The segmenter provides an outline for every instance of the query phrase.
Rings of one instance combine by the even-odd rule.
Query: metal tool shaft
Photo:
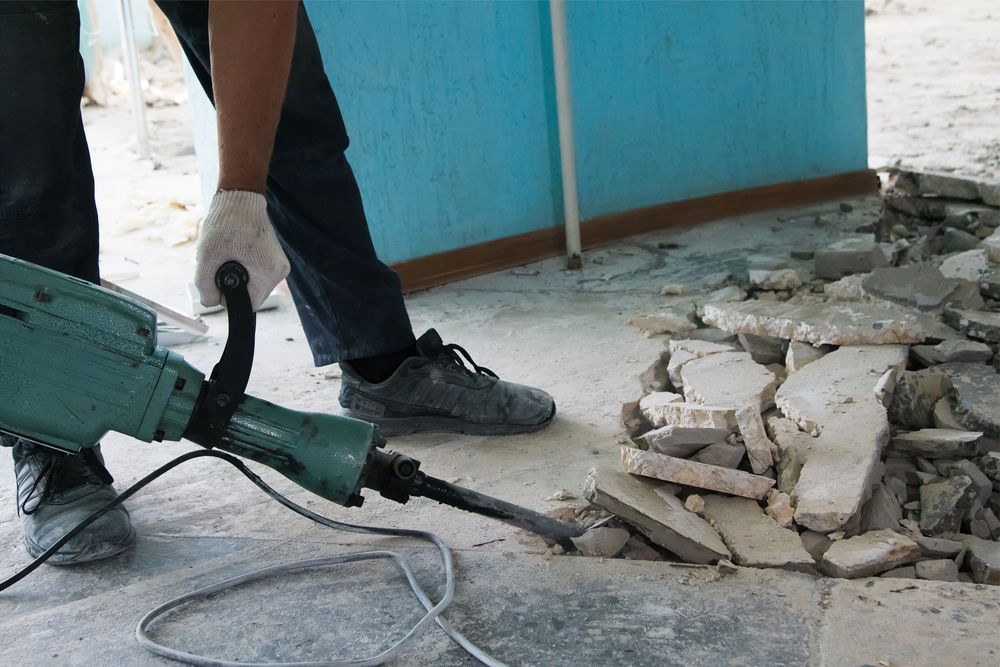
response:
[[[574,548],[570,538],[581,535],[583,531],[573,525],[523,507],[445,482],[418,472],[411,491],[411,496],[423,496],[447,505],[493,518],[551,539],[568,549]]]

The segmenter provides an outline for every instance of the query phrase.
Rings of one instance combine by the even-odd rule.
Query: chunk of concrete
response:
[[[992,366],[973,363],[952,363],[935,366],[933,370],[947,375],[950,379],[954,393],[950,404],[955,418],[964,429],[982,431],[987,438],[1000,440],[1000,376]]]
[[[649,430],[650,426],[642,414],[639,408],[639,401],[630,401],[622,404],[619,420],[619,424],[630,438],[634,438]]]
[[[897,195],[885,197],[885,203],[893,210],[912,217],[922,218],[928,220],[944,220],[947,216],[946,203],[936,198],[926,198],[914,196]]]
[[[976,249],[953,255],[944,260],[939,266],[939,270],[946,279],[955,279],[979,282],[983,276],[991,270],[987,254],[984,249]]]
[[[936,428],[954,430],[965,430],[954,413],[952,406],[952,399],[945,397],[938,401],[934,408],[932,415],[933,425]]]
[[[938,402],[948,394],[952,388],[951,379],[943,373],[929,369],[918,371],[903,371],[897,375],[893,395],[888,407],[889,420],[894,424],[911,428],[922,429],[934,426],[933,411]]]
[[[689,339],[694,340],[724,345],[737,342],[737,335],[712,327],[705,327],[697,330],[689,334]]]
[[[918,579],[949,582],[958,582],[958,568],[954,560],[946,558],[942,559],[928,560],[917,562],[915,566],[915,572]]]
[[[736,563],[745,567],[778,568],[799,571],[813,571],[814,559],[804,548],[797,532],[783,528],[763,512],[754,500],[710,494],[704,497],[706,517],[719,533],[730,550]]]
[[[779,451],[776,462],[776,467],[778,475],[777,487],[780,492],[791,494],[798,481],[801,471],[816,442],[814,437],[800,430],[794,422],[788,419],[771,416],[768,420],[768,430]]]
[[[642,438],[650,450],[676,457],[685,458],[709,445],[723,440],[729,432],[725,429],[711,428],[689,428],[670,425],[646,433]]]
[[[778,407],[804,431],[816,435],[792,495],[796,502],[795,523],[818,532],[831,532],[842,528],[857,515],[872,486],[874,472],[889,437],[889,425],[885,408],[875,397],[872,389],[887,369],[905,366],[909,350],[904,346],[848,346],[831,353],[789,377],[776,394]]]
[[[883,267],[889,265],[889,259],[871,234],[862,234],[842,239],[824,248],[816,249],[814,257],[814,270],[816,277],[835,280],[847,275],[868,272],[876,268]]]
[[[637,535],[632,535],[629,539],[621,553],[622,558],[628,560],[634,560],[657,561],[664,560],[664,557],[654,548],[645,542],[642,538]]]
[[[584,488],[585,498],[637,528],[654,543],[667,549],[689,562],[705,564],[732,557],[715,530],[703,519],[684,509],[679,499],[669,494],[657,494],[653,483],[607,467],[596,467],[589,472]]]
[[[988,237],[982,241],[982,247],[985,251],[989,260],[994,263],[1000,264],[1000,229],[997,229]]]
[[[647,422],[653,426],[658,428],[668,423],[664,417],[664,410],[667,405],[680,402],[684,400],[682,395],[669,392],[654,392],[643,397],[639,402],[639,410]]]
[[[927,310],[939,308],[960,285],[958,280],[945,278],[936,266],[929,264],[914,264],[901,267],[888,267],[876,269],[865,278],[862,284],[866,291],[879,297],[901,304]]]
[[[945,363],[964,362],[980,363],[989,361],[993,355],[992,349],[986,344],[980,342],[956,338],[947,340],[935,345],[916,345],[910,351],[927,365],[933,365]]]
[[[925,535],[938,536],[960,530],[963,517],[971,506],[976,496],[976,488],[972,480],[965,476],[948,477],[940,482],[925,484],[920,487],[920,499],[921,509],[919,525],[921,530]]]
[[[960,458],[976,456],[979,452],[979,443],[984,433],[960,430],[931,428],[908,432],[901,432],[892,437],[889,444],[889,449],[896,452],[933,459],[938,458]]]
[[[644,371],[639,376],[639,381],[643,392],[648,393],[659,392],[667,390],[670,384],[667,372],[667,366],[670,356],[669,350],[663,350],[654,362]]]
[[[976,182],[971,180],[950,175],[909,171],[898,171],[894,184],[894,190],[912,195],[943,197],[971,201],[977,201],[981,200],[980,185]]]
[[[949,228],[944,231],[941,238],[943,253],[948,253],[968,251],[979,248],[980,242],[980,238],[961,229]]]
[[[723,440],[707,446],[688,458],[688,460],[699,463],[733,469],[738,468],[746,452],[744,445]]]
[[[953,534],[948,537],[963,542],[968,549],[966,561],[973,579],[976,583],[995,585],[1000,585],[1000,542],[988,540],[965,534]]]
[[[765,511],[774,521],[783,528],[789,529],[794,527],[794,506],[789,495],[773,488],[768,493]]]
[[[855,578],[873,576],[917,561],[921,556],[920,548],[914,541],[903,535],[889,530],[877,530],[834,542],[823,556],[821,568],[827,575],[843,578]]]
[[[615,557],[620,553],[630,538],[630,531],[620,528],[602,526],[589,529],[581,536],[570,538],[582,555],[592,557]]]
[[[779,381],[772,371],[754,362],[747,352],[726,352],[711,355],[685,363],[680,372],[684,388],[685,401],[692,403],[731,407],[735,409],[748,404],[756,405],[762,411],[774,406],[774,394]]]
[[[736,412],[736,419],[739,430],[743,438],[744,444],[751,468],[755,474],[760,475],[773,466],[772,449],[777,449],[777,445],[768,438],[763,421],[758,403],[755,401],[747,404]]]
[[[833,542],[826,534],[806,530],[799,535],[804,548],[812,557],[816,563],[821,562],[823,555],[829,548]]]
[[[996,207],[1000,207],[1000,183],[987,183],[983,182],[978,184],[978,187],[980,198],[985,204]]]
[[[689,340],[671,340],[668,344],[668,350],[670,354],[670,359],[667,365],[668,377],[675,387],[683,387],[683,381],[680,371],[686,363],[709,355],[734,351],[735,347],[731,345],[706,341],[687,339]]]
[[[965,548],[962,542],[955,540],[922,536],[913,538],[918,544],[924,557],[930,559],[941,559],[945,558],[954,560],[955,557]]]
[[[794,269],[787,268],[777,269],[751,269],[749,271],[749,281],[751,286],[764,290],[791,290],[796,289],[803,284],[802,279]]]
[[[779,338],[768,336],[759,336],[751,334],[738,334],[738,341],[745,351],[749,353],[755,362],[765,365],[775,363],[780,363],[783,359],[785,355],[784,346],[784,341]]]
[[[708,428],[723,429],[733,433],[736,429],[735,410],[726,406],[715,406],[684,402],[672,402],[658,405],[651,425],[658,428],[669,424],[682,427],[695,428]]]
[[[939,462],[938,468],[943,476],[954,477],[963,475],[972,480],[976,490],[976,497],[980,505],[985,507],[989,502],[993,487],[992,480],[971,461],[967,459]]]
[[[802,303],[753,301],[733,304],[705,304],[704,321],[727,331],[771,336],[814,344],[846,345],[916,343],[924,340],[923,327],[914,314],[896,305],[887,303],[816,302]]]
[[[788,373],[796,372],[808,364],[821,358],[835,349],[831,346],[822,346],[818,347],[797,341],[790,341],[785,358],[785,366]]]
[[[621,447],[622,468],[628,473],[708,490],[760,500],[765,497],[768,491],[774,484],[774,480],[737,470],[704,464],[628,447]]]
[[[981,311],[946,309],[943,315],[944,322],[960,333],[967,336],[992,343],[1000,343],[1000,313]]]

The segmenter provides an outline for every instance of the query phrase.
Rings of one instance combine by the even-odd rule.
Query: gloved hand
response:
[[[220,305],[221,293],[215,282],[216,271],[227,261],[236,260],[245,267],[249,276],[248,289],[252,306],[255,311],[260,307],[276,285],[288,275],[290,266],[266,213],[266,201],[263,195],[248,191],[229,190],[217,192],[214,196],[208,213],[203,224],[196,256],[197,261],[195,284],[199,292],[201,303],[205,306]]]

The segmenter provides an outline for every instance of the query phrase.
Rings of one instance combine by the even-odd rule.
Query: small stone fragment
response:
[[[942,236],[942,253],[962,252],[975,249],[980,245],[980,238],[961,229],[950,228],[945,230]]]
[[[582,555],[592,557],[604,557],[611,558],[618,555],[630,538],[630,533],[624,529],[604,526],[590,529],[580,536],[571,538],[573,543]]]
[[[688,289],[685,285],[678,283],[668,283],[661,288],[660,294],[666,296],[677,296],[687,293]]]
[[[733,469],[738,468],[746,452],[745,447],[741,444],[734,444],[723,440],[703,448],[688,458],[688,460],[699,463]]]
[[[935,366],[933,370],[948,375],[955,393],[950,405],[955,419],[963,428],[975,431],[982,431],[986,437],[996,440],[1000,439],[1000,412],[997,408],[1000,404],[1000,375],[990,366],[974,363],[954,363]]]
[[[698,515],[704,517],[705,507],[704,499],[699,494],[691,494],[684,500],[684,505],[685,509]]]
[[[864,234],[845,238],[830,245],[815,251],[814,260],[814,270],[816,277],[835,280],[847,275],[867,272],[879,267],[887,266],[889,261],[885,254],[876,242],[874,236],[869,234]]]
[[[768,438],[761,415],[759,401],[754,401],[737,410],[735,416],[738,427],[743,439],[746,451],[752,470],[755,474],[759,475],[775,464],[772,457],[772,449],[777,449],[777,445]]]
[[[928,458],[963,458],[976,456],[979,452],[979,442],[984,433],[948,429],[930,428],[897,434],[890,440],[889,449],[896,452]]]
[[[730,557],[730,553],[715,530],[703,519],[684,509],[679,499],[669,494],[656,494],[656,485],[640,478],[605,467],[591,469],[584,487],[587,499],[616,515],[621,519],[636,527],[653,542],[665,548],[692,563],[707,563]]]
[[[921,512],[920,517],[920,529],[924,534],[935,536],[958,531],[961,527],[962,519],[976,497],[976,489],[972,480],[964,475],[945,479],[939,482],[926,484],[920,487]]]
[[[877,530],[834,542],[824,554],[821,569],[831,576],[850,579],[871,576],[917,561],[920,557],[920,548],[914,541],[901,534],[888,530]]]
[[[620,415],[619,424],[626,432],[631,439],[636,437],[650,428],[639,408],[639,401],[632,401],[623,404]]]
[[[676,483],[688,486],[756,499],[763,499],[774,484],[774,480],[737,470],[704,464],[627,447],[621,447],[621,460],[623,469],[629,473]]]
[[[896,380],[900,372],[899,368],[890,368],[883,374],[873,388],[873,392],[879,403],[886,407],[890,404],[895,390]]]
[[[704,514],[718,531],[729,548],[737,564],[749,567],[772,567],[800,571],[813,571],[814,559],[804,548],[796,532],[781,527],[771,518],[767,516],[753,500],[715,495],[709,495],[704,498]]]
[[[1000,264],[1000,229],[997,229],[988,237],[982,241],[982,247],[986,252],[988,260],[994,263]]]
[[[897,376],[892,399],[888,407],[889,420],[895,424],[916,429],[928,428],[934,425],[933,411],[938,402],[952,389],[952,381],[945,375],[929,369],[918,371],[903,371]]]
[[[670,356],[669,350],[663,350],[656,360],[644,371],[639,376],[640,385],[644,393],[660,392],[669,388],[669,380],[667,372],[667,366]]]
[[[765,509],[766,513],[783,528],[789,529],[793,527],[794,509],[790,496],[773,488],[769,492],[767,498],[767,505]]]
[[[749,269],[749,277],[750,285],[757,288],[765,290],[790,290],[798,288],[802,285],[802,280],[794,269],[786,268],[773,270]]]

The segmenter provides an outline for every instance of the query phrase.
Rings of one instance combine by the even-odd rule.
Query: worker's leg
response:
[[[358,188],[343,153],[349,143],[336,100],[325,73],[317,44],[306,12],[300,7],[294,56],[268,179],[268,211],[292,265],[289,281],[317,365],[340,361],[344,371],[339,402],[353,415],[379,424],[386,433],[441,430],[488,434],[515,433],[535,430],[549,424],[556,410],[551,397],[541,390],[501,381],[493,374],[471,363],[467,367],[455,345],[445,345],[433,329],[414,341],[396,275],[378,260],[371,241]],[[208,2],[157,1],[170,20],[203,87],[211,95],[210,58],[208,48]]]
[[[268,212],[292,266],[288,282],[317,365],[374,356],[413,347],[414,338],[396,274],[378,259],[371,240],[358,186],[344,153],[349,143],[337,101],[327,79],[314,35],[304,9],[300,8],[293,62],[267,181]],[[212,97],[207,21],[208,3],[161,0],[158,4],[172,23],[193,69],[208,95]]]
[[[93,178],[80,109],[84,81],[83,64],[79,54],[80,23],[76,2],[0,2],[0,156],[0,252],[98,283],[98,231]],[[0,437],[0,444],[12,447],[24,538],[30,555],[38,556],[91,513],[116,497],[107,472],[98,461],[63,454],[14,438]],[[129,547],[135,539],[127,510],[120,506],[101,517],[62,548],[49,562],[55,564],[76,563],[111,556]]]

